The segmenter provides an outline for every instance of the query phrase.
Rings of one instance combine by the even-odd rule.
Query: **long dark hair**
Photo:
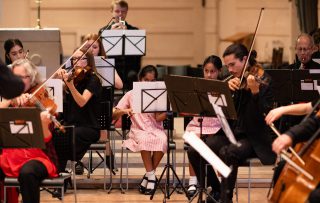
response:
[[[219,70],[222,68],[222,62],[220,58],[218,56],[214,55],[211,55],[207,57],[204,61],[202,67],[203,69],[208,63],[212,63],[215,67],[216,68]]]
[[[235,55],[235,58],[237,58],[241,60],[241,62],[246,55],[247,57],[249,53],[248,49],[242,44],[236,43],[227,47],[223,54],[223,57],[233,54]],[[257,52],[254,50],[252,50],[249,60],[249,65],[252,66],[256,65],[257,61],[256,62]]]
[[[148,65],[144,67],[139,71],[138,77],[139,81],[147,75],[147,73],[154,72],[155,76],[155,80],[158,76],[158,73],[156,67],[152,65]]]
[[[12,62],[9,55],[10,51],[13,47],[17,45],[21,47],[23,50],[23,45],[21,41],[18,39],[9,39],[7,40],[6,40],[4,44],[5,54],[5,61],[7,65],[12,64]]]

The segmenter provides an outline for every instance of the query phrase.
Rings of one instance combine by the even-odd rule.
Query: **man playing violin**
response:
[[[10,177],[18,177],[23,202],[32,203],[40,202],[40,184],[42,180],[48,177],[57,177],[57,165],[55,152],[51,141],[52,135],[49,126],[51,123],[50,116],[47,111],[42,111],[41,116],[42,126],[44,135],[44,139],[47,148],[46,152],[40,149],[34,148],[27,148],[29,149],[20,148],[2,149],[2,153],[0,156],[0,180],[3,180],[5,176]],[[23,94],[11,100],[3,100],[0,104],[0,108],[4,108],[10,106],[24,106],[28,103],[30,103],[30,95],[28,91],[40,83],[40,78],[36,69],[35,65],[26,59],[19,59],[12,63],[12,70],[14,74],[22,79],[25,86]]]
[[[248,57],[249,53],[246,47],[241,44],[231,44],[225,51],[223,55],[224,62],[230,73],[235,77],[228,81],[229,88],[234,94],[233,98],[237,112],[238,119],[231,123],[231,127],[237,140],[242,145],[238,147],[232,144],[224,145],[219,151],[219,155],[221,158],[227,165],[232,166],[232,171],[228,178],[222,178],[221,191],[222,202],[232,202],[233,192],[237,175],[238,166],[243,163],[247,158],[258,157],[263,164],[273,164],[276,157],[271,148],[272,139],[268,127],[265,123],[263,114],[268,112],[271,109],[273,101],[273,95],[270,86],[260,84],[256,81],[256,77],[250,74],[243,80],[246,84],[244,88],[241,87],[240,80],[244,67],[248,59],[248,70],[250,73],[251,68],[257,66],[256,57],[256,53],[254,50],[249,59]],[[263,77],[267,77],[265,71]]]

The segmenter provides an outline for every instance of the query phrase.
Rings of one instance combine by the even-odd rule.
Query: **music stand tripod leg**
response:
[[[165,191],[163,191],[161,187],[160,187],[162,191],[164,194],[164,198],[163,202],[166,202],[166,199],[170,199],[171,194],[174,192],[178,185],[179,187],[179,184],[185,193],[189,201],[189,199],[190,199],[185,188],[184,188],[182,183],[178,177],[171,163],[170,162],[170,138],[171,132],[170,134],[171,126],[171,120],[173,116],[171,112],[169,112],[167,113],[168,117],[168,124],[167,129],[168,127],[167,138],[167,162],[163,170],[159,179],[156,183],[155,185],[155,189],[157,189],[160,185],[160,183],[162,179],[165,172],[166,172],[166,178]],[[170,194],[170,168],[177,179],[178,180],[178,184],[174,187],[172,192]],[[156,190],[154,190],[154,191],[150,197],[150,200],[152,200]]]
[[[200,166],[200,178],[199,183],[200,187],[198,189],[196,193],[193,197],[189,202],[189,203],[193,201],[193,199],[195,199],[198,194],[198,203],[202,203],[203,199],[203,193],[205,193],[207,197],[214,201],[212,202],[218,203],[207,191],[204,187],[205,187],[204,184],[205,183],[203,171],[204,160],[203,159],[201,155],[200,158],[199,162]],[[200,127],[200,137],[205,144],[206,142],[207,135],[203,135],[202,133],[202,129],[203,117],[200,117],[198,121],[199,121]]]

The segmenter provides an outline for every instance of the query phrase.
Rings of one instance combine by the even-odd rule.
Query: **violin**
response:
[[[81,82],[84,78],[93,73],[93,71],[91,67],[90,66],[80,67],[76,66],[78,67],[73,68],[73,69],[70,75],[69,76],[68,81],[69,81],[73,80],[75,86]]]
[[[40,86],[35,86],[28,91],[28,93],[32,94],[36,89],[38,91],[32,96],[31,96],[26,104],[23,105],[27,107],[32,107],[36,106],[37,107],[42,111],[48,111],[50,115],[50,118],[51,120],[54,124],[61,132],[65,133],[65,130],[63,125],[58,121],[54,115],[55,115],[57,108],[57,106],[53,100],[53,99],[50,98],[48,93],[46,89],[44,87],[38,88]],[[13,101],[13,105],[15,102],[16,101]]]
[[[265,73],[264,69],[263,68],[260,64],[256,64],[252,66],[248,70],[244,72],[244,76],[242,77],[247,78],[249,75],[253,75],[255,79],[255,81],[262,85],[268,86],[270,82],[270,77],[268,77]],[[245,88],[246,88],[247,84],[246,85],[246,80],[243,80],[243,81],[240,86],[240,89]]]

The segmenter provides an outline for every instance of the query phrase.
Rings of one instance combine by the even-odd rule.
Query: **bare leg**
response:
[[[195,172],[191,164],[189,162],[189,175],[192,176],[196,176]]]
[[[154,153],[153,151],[152,161],[153,169],[155,170],[159,164],[161,160],[164,155],[164,153],[160,151],[155,151]]]
[[[147,172],[149,172],[153,170],[153,166],[152,161],[151,152],[149,151],[141,151],[140,154],[141,152],[142,161],[143,159],[144,166]]]

